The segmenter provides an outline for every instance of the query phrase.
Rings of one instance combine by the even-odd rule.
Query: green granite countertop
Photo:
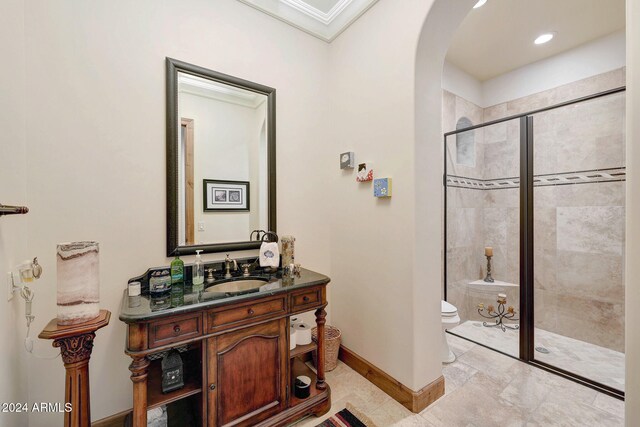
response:
[[[331,280],[327,276],[302,268],[299,275],[289,278],[283,278],[273,275],[268,277],[268,281],[258,289],[249,293],[231,296],[210,295],[206,292],[194,291],[190,282],[185,282],[183,292],[183,303],[175,307],[171,307],[171,293],[163,296],[151,296],[147,293],[136,297],[129,297],[126,289],[124,292],[120,309],[119,319],[126,323],[131,323],[149,320],[182,313],[220,306],[241,301],[247,301],[286,292],[322,284],[326,284]]]

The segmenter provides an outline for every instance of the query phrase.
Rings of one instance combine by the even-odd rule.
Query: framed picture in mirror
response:
[[[203,179],[203,209],[205,212],[220,211],[241,211],[250,212],[250,192],[249,194],[250,184],[248,181],[232,181]]]

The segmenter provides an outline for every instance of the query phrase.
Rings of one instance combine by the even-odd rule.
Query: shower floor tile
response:
[[[544,353],[536,351],[535,356],[537,360],[609,386],[624,392],[625,360],[624,353],[619,352],[592,344],[536,328],[535,333],[535,348],[542,347],[550,352]],[[450,332],[457,335],[514,357],[519,357],[519,331],[509,330],[505,332],[498,328],[487,328],[477,321],[467,321],[454,328]]]

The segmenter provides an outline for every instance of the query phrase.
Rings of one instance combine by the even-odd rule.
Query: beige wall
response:
[[[437,327],[441,324],[440,308],[437,298],[442,295],[444,282],[442,265],[445,256],[442,242],[444,217],[443,190],[443,167],[444,149],[442,139],[442,76],[445,56],[455,32],[475,3],[471,0],[451,2],[447,0],[435,0],[419,34],[414,65],[414,142],[413,165],[421,174],[416,175],[414,192],[416,220],[413,264],[414,280],[414,323],[417,327],[414,333],[414,368],[417,375],[426,376],[433,373],[432,365],[424,363],[424,354],[431,354],[430,361],[441,351],[434,339],[440,333]]]
[[[628,120],[626,122],[627,135],[626,154],[628,177],[627,181],[626,252],[627,259],[625,275],[626,289],[626,327],[626,412],[626,426],[631,427],[640,425],[640,327],[640,309],[640,279],[640,265],[637,261],[640,256],[640,193],[640,148],[638,144],[640,140],[640,121],[636,119],[640,114],[640,0],[627,0],[627,92],[626,107]]]
[[[398,1],[384,0],[378,3],[331,44],[330,65],[332,69],[331,92],[334,112],[331,138],[326,147],[333,157],[327,166],[332,171],[329,183],[332,197],[331,222],[331,262],[334,285],[332,314],[334,323],[343,330],[344,344],[412,389],[418,390],[441,375],[441,367],[439,358],[440,244],[435,238],[435,251],[418,253],[415,246],[416,222],[424,219],[416,217],[416,178],[429,165],[421,165],[419,169],[413,164],[415,145],[414,120],[414,81],[413,74],[418,36],[432,1]],[[345,151],[355,151],[356,162],[375,161],[374,170],[375,177],[393,177],[393,197],[389,199],[374,199],[371,183],[355,183],[355,172],[341,171],[337,168],[338,154]],[[416,273],[415,258],[430,268],[427,274]],[[429,344],[431,351],[419,351],[422,342]],[[435,220],[439,224],[440,213],[435,211]],[[439,154],[441,148],[437,143],[433,148]],[[439,159],[435,174],[441,168]],[[436,228],[433,235],[440,236]]]
[[[27,205],[26,188],[27,168],[25,126],[25,103],[22,95],[25,89],[24,20],[24,5],[22,0],[10,0],[3,3],[0,21],[0,57],[5,58],[5,63],[0,69],[0,126],[2,133],[0,140],[0,203],[12,205]],[[28,215],[0,216],[0,288],[2,292],[0,299],[0,340],[3,344],[0,350],[0,402],[27,402],[27,380],[25,368],[28,357],[23,349],[26,326],[24,315],[24,303],[16,293],[12,302],[7,302],[7,272],[32,255],[27,250],[27,227]],[[27,416],[20,414],[0,413],[0,427],[18,427],[27,425]],[[33,287],[38,290],[40,284]]]
[[[149,267],[168,264],[165,253],[165,55],[277,88],[278,232],[296,236],[297,259],[306,267],[330,274],[324,185],[326,165],[337,159],[325,148],[327,107],[326,86],[328,45],[235,0],[145,1],[30,1],[26,5],[26,78],[29,83],[24,97],[29,115],[27,130],[29,221],[29,252],[39,256],[46,272],[34,305],[36,320],[32,329],[38,332],[55,314],[55,243],[92,238],[101,243],[101,306],[113,312],[111,324],[97,334],[91,365],[92,418],[97,419],[128,409],[132,404],[128,365],[130,361],[123,353],[125,325],[117,319],[121,296],[128,278],[143,272]],[[29,400],[34,402],[63,400],[64,378],[60,360],[29,360]],[[60,414],[30,414],[30,426],[48,426],[62,423]],[[49,341],[38,341],[35,350],[42,354],[54,353]],[[204,260],[225,257],[220,254],[203,256]]]
[[[332,316],[337,326],[342,328],[346,345],[414,390],[418,390],[441,376],[440,350],[440,315],[442,248],[442,183],[441,82],[444,57],[453,33],[474,3],[470,0],[454,2],[410,0],[399,2],[387,0],[378,3],[333,43],[330,52],[331,82],[334,118],[331,143],[327,146],[334,156],[352,149],[356,154],[356,162],[374,161],[376,177],[393,177],[393,197],[388,200],[376,200],[371,196],[372,188],[367,184],[356,184],[353,173],[336,171],[330,181],[333,200],[331,214],[331,265],[334,282]]]

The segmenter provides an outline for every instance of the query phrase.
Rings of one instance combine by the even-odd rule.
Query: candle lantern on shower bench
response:
[[[493,248],[491,247],[485,247],[485,255],[487,259],[487,273],[485,279],[484,277],[484,281],[489,283],[493,283],[494,281],[491,274],[491,260],[493,256]]]

